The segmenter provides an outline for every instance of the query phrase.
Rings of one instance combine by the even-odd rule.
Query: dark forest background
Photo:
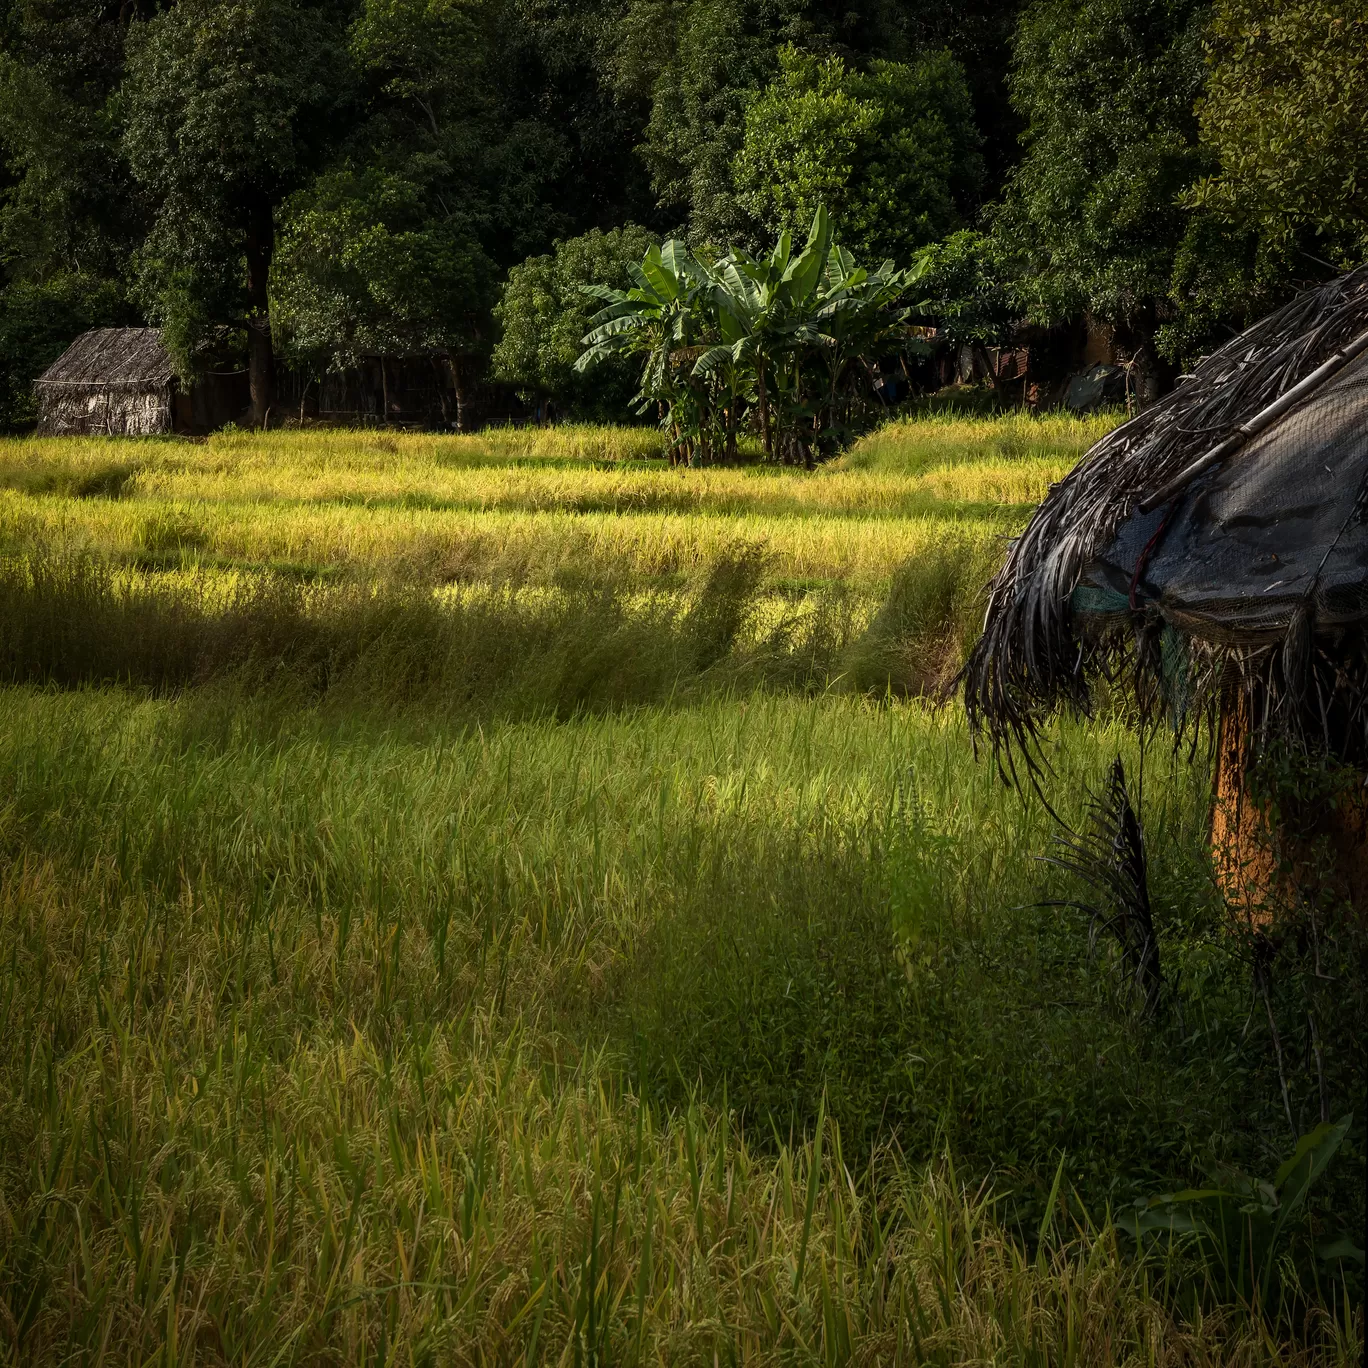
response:
[[[19,428],[33,419],[32,379],[89,326],[148,323],[161,327],[181,374],[220,364],[338,369],[368,355],[445,350],[471,375],[491,375],[579,417],[623,417],[632,384],[571,369],[590,309],[577,287],[588,280],[620,285],[649,242],[675,233],[698,248],[760,245],[828,205],[840,239],[861,257],[904,264],[933,247],[935,289],[925,307],[978,340],[1006,339],[1013,327],[1093,319],[1157,385],[1291,292],[1368,256],[1368,0],[628,0],[8,0],[0,24],[0,424]]]

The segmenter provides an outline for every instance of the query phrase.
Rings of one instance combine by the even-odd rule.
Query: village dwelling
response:
[[[187,389],[179,383],[157,328],[104,328],[83,333],[36,381],[39,433],[47,435],[97,434],[139,436],[176,432],[203,433],[241,419],[251,403],[246,372],[208,372]]]
[[[1167,714],[1181,732],[1211,715],[1216,754],[1210,835],[1215,872],[1230,904],[1261,924],[1275,907],[1295,905],[1313,884],[1327,884],[1368,917],[1368,390],[1368,271],[1368,266],[1306,293],[1219,349],[1171,394],[1107,436],[1046,496],[990,588],[985,627],[962,678],[971,720],[990,736],[1004,762],[1038,763],[1044,721],[1060,707],[1088,712],[1095,682],[1132,678],[1142,709]],[[1338,787],[1305,777],[1273,803],[1250,788],[1253,761],[1271,755],[1294,776],[1303,762],[1337,761]]]

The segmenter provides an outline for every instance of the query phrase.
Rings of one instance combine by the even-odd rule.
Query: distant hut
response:
[[[1270,853],[1283,839],[1246,787],[1251,759],[1274,742],[1368,772],[1368,267],[1303,294],[1214,353],[1177,390],[1104,438],[1047,494],[991,585],[984,630],[963,675],[964,696],[971,721],[1008,765],[1038,767],[1040,726],[1059,707],[1088,712],[1095,682],[1130,677],[1149,716],[1165,708],[1180,727],[1209,712],[1216,717],[1216,778],[1211,827],[1218,877],[1236,905],[1270,907],[1306,855],[1307,837],[1327,836],[1337,864],[1333,875],[1360,913],[1368,909],[1368,809],[1361,786],[1310,811],[1281,813],[1301,834],[1277,864]]]
[[[246,372],[207,373],[187,389],[179,384],[158,330],[149,328],[106,328],[83,333],[36,381],[39,414],[38,431],[44,435],[95,434],[138,436],[174,432],[206,432],[242,417],[250,402]]]

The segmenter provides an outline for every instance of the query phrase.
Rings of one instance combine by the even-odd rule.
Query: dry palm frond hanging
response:
[[[1368,756],[1368,673],[1363,630],[1368,617],[1368,267],[1303,294],[1220,349],[1172,394],[1101,440],[1045,498],[991,585],[984,631],[963,674],[965,700],[971,720],[1010,763],[1014,751],[1033,761],[1041,723],[1060,706],[1088,711],[1092,682],[1133,664],[1143,703],[1162,698],[1181,717],[1195,702],[1243,694],[1254,742],[1280,736],[1362,767]]]

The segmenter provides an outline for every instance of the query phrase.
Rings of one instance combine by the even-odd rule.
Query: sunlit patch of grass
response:
[[[1082,417],[1055,412],[1038,415],[1016,412],[989,417],[964,417],[951,414],[892,421],[858,441],[841,461],[852,470],[881,470],[911,475],[941,466],[985,461],[990,463],[1027,458],[1072,462],[1124,419],[1124,413],[1109,411]]]
[[[0,491],[0,548],[14,555],[28,546],[85,548],[118,558],[174,552],[259,568],[280,561],[348,569],[361,577],[394,576],[419,584],[469,580],[552,582],[564,573],[634,579],[688,575],[739,542],[764,545],[772,574],[790,578],[839,579],[866,586],[886,585],[894,568],[909,558],[966,543],[1003,546],[1013,524],[988,518],[929,512],[913,517],[816,516],[786,519],[754,514],[694,516],[675,514],[409,510],[386,507],[360,510],[337,504],[141,502],[58,503]]]

